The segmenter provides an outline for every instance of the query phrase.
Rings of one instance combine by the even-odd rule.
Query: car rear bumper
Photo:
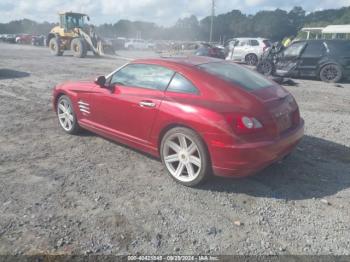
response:
[[[236,145],[211,145],[209,150],[210,150],[214,174],[218,176],[233,177],[243,177],[251,175],[282,159],[293,151],[304,135],[304,121],[301,119],[299,126],[288,132],[276,140],[270,141],[247,143]]]

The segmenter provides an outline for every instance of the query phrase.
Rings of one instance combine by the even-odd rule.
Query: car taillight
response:
[[[238,117],[231,119],[233,118],[228,119],[228,120],[233,126],[235,132],[240,133],[253,133],[261,130],[263,127],[262,123],[260,121],[253,117],[243,116],[238,116]]]

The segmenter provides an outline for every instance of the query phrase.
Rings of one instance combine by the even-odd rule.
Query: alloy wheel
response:
[[[176,133],[171,136],[165,141],[163,149],[164,162],[168,170],[173,177],[182,182],[190,182],[196,179],[201,171],[202,165],[202,160],[200,152],[197,145],[192,139],[185,135],[180,133]]]
[[[328,80],[328,81],[332,81],[334,79],[338,76],[338,72],[337,68],[331,65],[330,66],[326,66],[328,67],[324,69],[323,74],[324,78]]]
[[[61,99],[58,104],[57,111],[60,124],[64,130],[68,131],[68,132],[72,130],[73,126],[74,120],[73,110],[72,109],[69,101],[65,99]]]

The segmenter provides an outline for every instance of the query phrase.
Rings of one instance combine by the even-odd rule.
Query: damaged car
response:
[[[257,66],[257,71],[265,75],[271,75],[285,77],[308,77],[317,78],[325,82],[339,82],[345,78],[349,77],[350,69],[350,41],[344,40],[306,40],[302,41],[296,41],[288,47],[284,49],[282,45],[275,45],[264,53],[260,61]]]

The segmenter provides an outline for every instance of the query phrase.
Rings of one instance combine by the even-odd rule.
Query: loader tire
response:
[[[50,39],[49,45],[50,51],[53,55],[58,56],[62,56],[64,51],[60,50],[60,42],[58,38],[54,37]]]
[[[87,53],[87,48],[84,40],[80,38],[74,38],[71,43],[71,49],[73,52],[73,54],[75,57],[82,58],[86,57]]]

